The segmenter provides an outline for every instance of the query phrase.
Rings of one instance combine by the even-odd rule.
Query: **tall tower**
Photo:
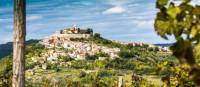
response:
[[[77,29],[77,24],[74,24],[73,27],[75,29]]]
[[[79,32],[77,26],[77,24],[75,24],[73,25],[74,33],[78,33]]]

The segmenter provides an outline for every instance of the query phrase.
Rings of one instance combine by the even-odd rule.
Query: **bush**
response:
[[[86,60],[95,60],[99,58],[98,55],[92,55],[86,54]]]
[[[133,52],[129,50],[123,50],[118,53],[119,57],[124,58],[131,58],[136,57],[134,52]]]
[[[91,84],[91,81],[92,83],[95,79],[95,75],[94,75],[90,73],[91,74],[85,74],[85,76],[81,78],[81,83],[87,84],[85,83]]]
[[[100,70],[97,74],[97,78],[107,77],[114,76],[117,74],[113,71],[111,70],[110,70]]]
[[[12,82],[12,56],[7,56],[9,57],[2,58],[0,61],[0,86],[6,87],[10,87]]]
[[[79,78],[82,78],[86,76],[87,75],[86,72],[82,71],[81,71],[79,75]]]
[[[71,62],[71,67],[77,69],[82,69],[86,67],[87,65],[87,61],[83,60],[76,60]]]
[[[101,52],[94,55],[97,55],[95,56],[102,57],[110,57],[109,54]]]
[[[47,63],[47,69],[52,69],[57,71],[58,70],[59,72],[58,68],[58,64],[57,63],[51,64],[53,63]]]
[[[99,33],[95,33],[93,36],[93,38],[97,39],[101,38],[101,35]]]
[[[74,60],[75,59],[71,58],[68,54],[67,56],[59,56],[58,59],[63,62],[66,62]]]
[[[116,87],[117,85],[116,84],[118,83],[114,83],[118,80],[115,78],[116,74],[114,71],[110,70],[102,70],[98,72],[97,75],[95,82],[96,80],[96,86],[99,87]]]

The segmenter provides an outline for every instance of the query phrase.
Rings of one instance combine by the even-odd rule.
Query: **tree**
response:
[[[24,87],[25,85],[25,44],[26,28],[26,0],[14,0],[14,32],[13,49],[13,74],[12,83],[12,87]]]
[[[124,58],[131,58],[136,57],[135,53],[133,51],[127,50],[123,50],[118,53],[119,57]]]
[[[190,67],[190,78],[196,82],[196,86],[200,86],[200,69],[197,67],[199,67],[196,62],[196,58],[195,55],[198,55],[199,51],[198,46],[200,45],[199,40],[200,42],[200,6],[196,5],[196,6],[190,4],[191,0],[185,0],[179,1],[182,3],[178,4],[177,5],[176,0],[157,0],[156,4],[156,8],[160,10],[159,11],[157,14],[157,17],[155,21],[155,29],[158,34],[159,35],[165,39],[167,39],[170,37],[168,36],[173,36],[176,40],[176,41],[170,48],[172,51],[174,56],[175,56],[179,59],[181,63],[187,63]],[[196,48],[197,50],[198,51],[194,51]]]
[[[87,31],[87,33],[92,34],[93,33],[93,29],[92,28],[88,28]]]
[[[101,35],[99,33],[95,33],[93,37],[96,39],[97,37],[97,39],[101,38]]]

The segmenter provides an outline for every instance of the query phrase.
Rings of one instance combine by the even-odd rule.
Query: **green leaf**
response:
[[[192,27],[191,34],[193,37],[196,36],[197,32],[196,28],[194,27]]]
[[[176,38],[181,36],[183,32],[183,28],[180,27],[177,20],[170,20],[171,27],[172,29],[171,30],[173,33],[175,37]]]
[[[180,12],[181,14],[181,9],[179,7],[175,6],[174,6],[173,2],[172,5],[171,3],[168,9],[167,8],[167,13],[170,17],[175,19]]]
[[[192,0],[182,0],[185,2],[183,3],[188,3]]]
[[[166,5],[168,4],[169,0],[157,0],[156,4],[156,8],[162,8]]]
[[[196,57],[199,61],[200,59],[200,49],[199,51],[200,47],[200,43],[199,43],[194,47],[194,51],[195,59]]]
[[[191,30],[191,33],[190,33],[194,38],[198,33],[199,35],[200,29],[200,25],[198,24],[194,26],[193,26]]]
[[[165,39],[167,39],[166,34],[171,34],[170,29],[170,22],[169,21],[157,20],[155,22],[155,29],[159,35]]]

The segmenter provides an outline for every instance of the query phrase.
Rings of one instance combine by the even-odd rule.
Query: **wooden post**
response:
[[[123,76],[118,76],[118,87],[122,87],[123,85]]]
[[[25,85],[25,44],[26,28],[26,0],[14,0],[14,30],[13,47],[13,72],[12,83],[12,87],[24,87]]]

